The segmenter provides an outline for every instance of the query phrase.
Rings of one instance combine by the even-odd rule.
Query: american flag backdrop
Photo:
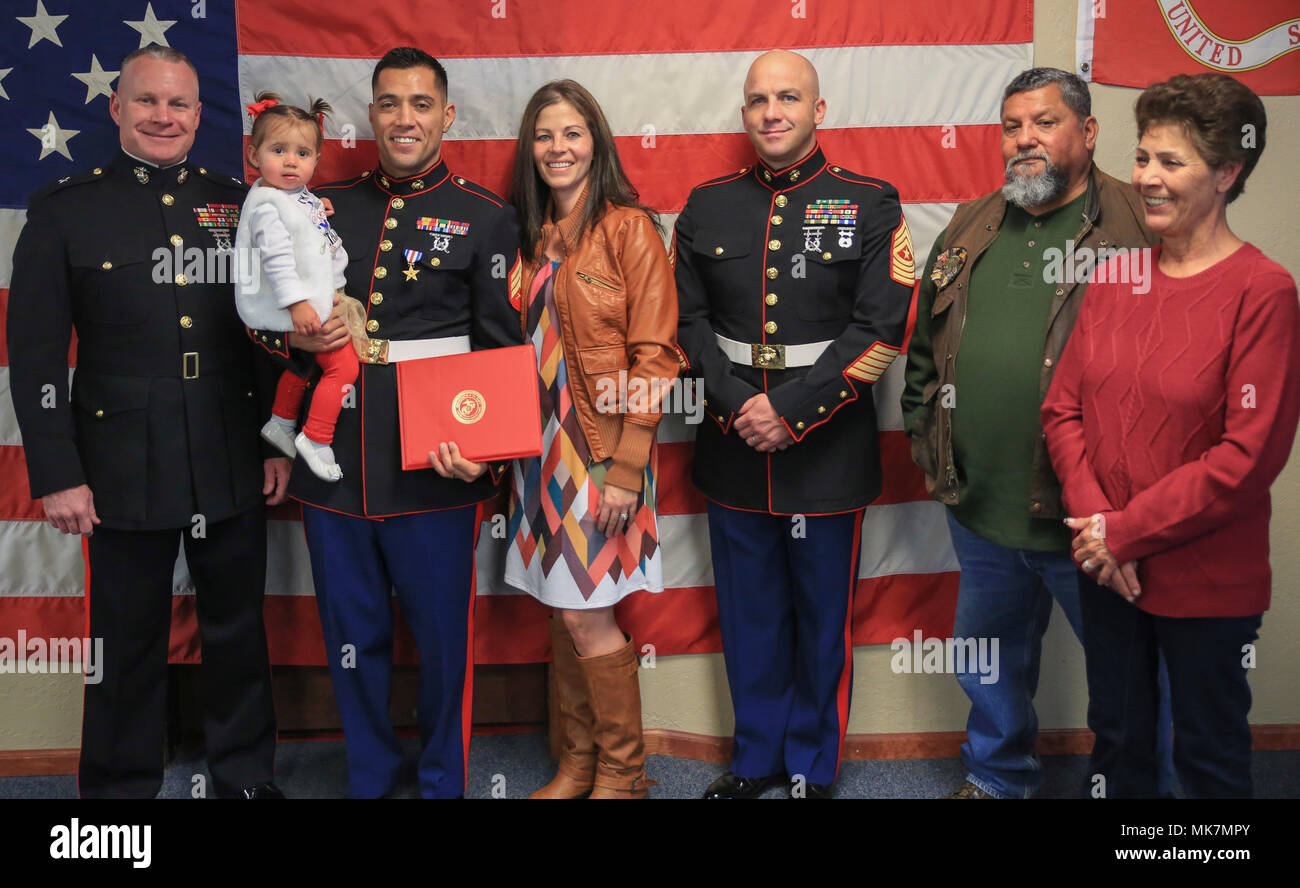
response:
[[[12,254],[30,191],[46,181],[104,163],[118,148],[107,105],[124,54],[150,42],[185,51],[200,71],[203,108],[194,160],[237,174],[249,125],[240,109],[265,88],[299,104],[323,96],[335,107],[316,184],[371,168],[377,162],[366,111],[372,64],[393,45],[416,45],[444,61],[457,116],[443,151],[451,170],[504,194],[520,115],[528,96],[548,79],[572,77],[595,93],[612,125],[625,168],[644,200],[662,212],[669,231],[693,184],[753,162],[739,114],[744,73],[757,52],[778,46],[803,52],[816,64],[829,110],[819,138],[831,161],[897,185],[918,256],[924,258],[957,204],[1001,184],[998,116],[1003,85],[1032,62],[1032,0],[712,0],[661,0],[653,4],[616,0],[374,0],[366,4],[334,0],[3,0],[0,61],[0,326],[7,303]],[[940,506],[927,498],[900,425],[901,359],[875,387],[884,462],[885,493],[866,513],[855,612],[854,643],[882,643],[920,628],[927,635],[950,634],[958,571]],[[7,353],[0,335],[0,636],[79,636],[84,632],[82,543],[42,522],[40,504],[30,499],[21,440],[8,390]],[[720,650],[703,500],[689,480],[694,427],[671,415],[659,430],[660,526],[667,591],[633,595],[619,606],[622,626],[660,655]],[[274,663],[321,664],[325,659],[297,507],[276,509],[271,523],[266,615]],[[478,562],[475,659],[485,663],[530,662],[548,657],[544,607],[499,584],[500,541],[492,538],[491,512],[485,508]],[[175,578],[172,660],[194,662],[199,656],[189,579],[182,556]],[[414,649],[404,638],[397,656],[410,659]],[[85,225],[113,225],[113,219],[87,217]]]

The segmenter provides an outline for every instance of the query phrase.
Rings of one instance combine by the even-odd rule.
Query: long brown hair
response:
[[[588,191],[578,230],[583,235],[598,221],[608,203],[616,206],[640,209],[648,215],[662,235],[662,225],[655,211],[639,202],[639,195],[623,171],[609,125],[600,107],[592,95],[576,81],[566,79],[547,83],[536,91],[527,103],[519,129],[510,196],[519,218],[521,241],[527,254],[538,246],[551,192],[536,168],[533,149],[537,120],[543,108],[561,102],[568,103],[581,115],[593,139],[593,152],[588,177]]]

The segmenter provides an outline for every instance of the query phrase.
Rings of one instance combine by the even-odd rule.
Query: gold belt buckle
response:
[[[380,365],[386,365],[388,362],[389,339],[368,338],[368,348],[364,363]]]
[[[199,377],[199,353],[195,352],[183,353],[183,379],[195,379]]]
[[[780,344],[751,344],[751,359],[753,367],[761,369],[786,369],[785,345]]]

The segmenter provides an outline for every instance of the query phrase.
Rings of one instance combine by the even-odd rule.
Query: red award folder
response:
[[[478,463],[541,455],[542,444],[535,347],[527,344],[452,355],[398,362],[396,370],[403,470],[431,469],[429,454],[442,442],[455,442],[464,458]]]

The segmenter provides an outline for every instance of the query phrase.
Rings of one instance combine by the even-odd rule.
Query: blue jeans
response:
[[[999,798],[1029,798],[1039,787],[1043,779],[1041,763],[1035,751],[1038,722],[1033,702],[1039,679],[1042,637],[1049,623],[1053,597],[1059,602],[1077,637],[1082,635],[1077,569],[1068,552],[1043,552],[1002,547],[963,527],[947,512],[953,547],[962,569],[953,632],[954,638],[998,639],[999,680],[985,685],[976,669],[957,674],[958,682],[972,703],[967,725],[967,740],[960,751],[971,783]]]
[[[1079,573],[1068,552],[1040,552],[1002,547],[963,527],[947,512],[953,547],[962,568],[953,637],[999,639],[1000,678],[995,684],[982,684],[978,673],[959,674],[957,679],[972,703],[962,754],[970,782],[998,797],[1027,798],[1042,784],[1041,765],[1035,751],[1037,719],[1032,701],[1038,684],[1042,637],[1048,625],[1053,597],[1059,602],[1077,638],[1084,638],[1078,583],[1091,581]],[[1167,667],[1161,655],[1158,670],[1158,713],[1156,735],[1156,794],[1163,798],[1173,796],[1174,778],[1171,707]]]

